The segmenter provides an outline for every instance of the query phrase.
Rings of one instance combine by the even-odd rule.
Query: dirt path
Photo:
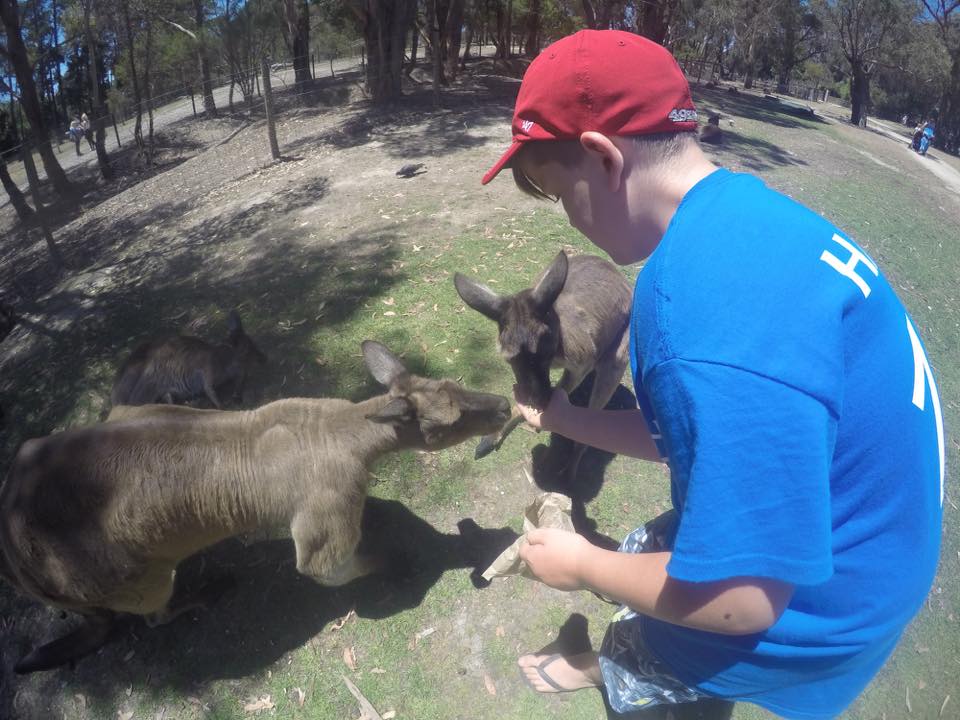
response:
[[[921,156],[909,148],[909,132],[891,128],[886,122],[870,117],[868,128],[876,133],[896,142],[898,149],[890,153],[886,158],[880,159],[863,152],[870,160],[890,169],[890,163],[899,164],[902,157],[910,157],[906,162],[918,163],[942,181],[944,188],[960,196],[960,172],[939,157],[940,153],[932,148],[926,156]],[[832,122],[841,123],[845,122],[844,118],[849,112],[845,107],[828,104],[816,106],[820,115]]]
[[[159,132],[169,125],[194,115],[194,105],[189,96],[182,96],[154,110],[154,131]],[[96,165],[96,153],[90,150],[86,140],[81,141],[80,154],[77,155],[72,142],[64,138],[61,144],[55,147],[60,165],[65,171],[80,165]],[[131,119],[117,126],[121,143],[118,147],[116,134],[111,125],[106,127],[106,151],[111,154],[126,145],[134,143],[134,121]],[[283,90],[294,83],[294,74],[291,68],[270,72],[275,90]],[[223,114],[227,112],[230,86],[226,84],[213,89],[213,94],[218,110]],[[352,57],[334,60],[334,73],[350,72],[359,69],[359,58]],[[26,191],[26,178],[21,162],[8,163],[11,176],[21,189]],[[234,94],[234,105],[239,108],[245,106],[238,86]],[[42,162],[35,153],[35,162],[40,179],[46,178]],[[329,63],[323,63],[323,72],[317,74],[318,79],[324,78],[329,71]],[[9,197],[4,192],[0,197],[0,209],[9,203]],[[202,97],[194,97],[199,112],[202,112]],[[147,115],[143,116],[144,135],[146,133]],[[262,100],[258,97],[255,101],[262,104]]]

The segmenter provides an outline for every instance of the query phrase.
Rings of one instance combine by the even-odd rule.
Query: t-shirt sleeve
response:
[[[829,473],[837,421],[821,401],[796,388],[746,370],[721,364],[673,359],[652,368],[642,382],[660,426],[675,486],[681,488],[680,522],[668,570],[669,576],[686,581],[712,581],[742,576],[767,577],[798,585],[818,584],[833,575]]]

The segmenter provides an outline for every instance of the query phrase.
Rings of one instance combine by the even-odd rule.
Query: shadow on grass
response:
[[[799,157],[790,153],[777,145],[755,137],[747,137],[727,129],[723,129],[723,140],[722,146],[715,147],[721,156],[725,154],[733,155],[741,165],[755,171],[764,171],[778,166],[807,165],[808,163]]]
[[[41,686],[29,694],[38,704],[56,697],[67,679],[73,692],[82,692],[92,707],[102,706],[106,715],[115,713],[112,703],[125,686],[133,685],[160,698],[169,688],[189,697],[210,680],[248,677],[268,667],[289,652],[305,646],[320,650],[313,638],[333,621],[354,610],[360,618],[381,619],[418,606],[445,570],[474,567],[482,569],[517,537],[510,528],[482,529],[471,520],[460,521],[460,533],[444,534],[397,502],[368,497],[364,514],[361,550],[385,557],[390,575],[364,577],[340,588],[325,588],[296,572],[294,546],[288,539],[259,542],[247,547],[236,539],[226,541],[184,562],[178,571],[176,597],[188,597],[203,585],[229,577],[235,586],[224,593],[211,609],[186,615],[166,626],[149,629],[138,619],[128,620],[116,639],[97,654],[77,661],[75,670],[59,669],[23,680]],[[10,682],[9,665],[40,638],[15,633],[4,652],[3,680]],[[22,717],[42,717],[46,707],[13,708],[9,693],[3,693],[8,707],[0,706],[4,718]]]
[[[132,280],[96,291],[68,286],[22,312],[22,322],[5,341],[0,401],[11,421],[2,439],[4,467],[22,438],[47,434],[67,421],[73,408],[84,399],[93,406],[106,401],[108,379],[91,377],[96,368],[113,368],[142,339],[179,332],[182,318],[204,313],[217,316],[237,306],[249,333],[270,358],[262,395],[267,399],[294,395],[319,396],[321,390],[340,385],[340,372],[360,371],[360,359],[344,364],[341,358],[325,358],[323,365],[317,362],[309,341],[317,326],[335,327],[351,321],[365,301],[404,279],[402,273],[391,269],[398,252],[393,229],[375,229],[343,238],[341,242],[327,246],[305,246],[279,233],[243,256],[217,252],[218,232],[235,222],[256,224],[271,214],[271,207],[256,206],[233,217],[218,217],[200,225],[176,247],[158,246],[116,262]],[[219,323],[205,335],[219,339],[223,331]],[[301,319],[280,325],[276,320],[292,316]],[[94,417],[102,409],[91,407]]]
[[[441,155],[486,144],[487,139],[470,133],[474,129],[494,124],[508,125],[519,83],[491,76],[475,78],[467,75],[441,92],[440,108],[435,106],[432,90],[417,87],[390,105],[377,105],[369,101],[358,102],[356,113],[333,129],[305,137],[284,147],[289,153],[302,153],[319,146],[332,146],[338,149],[352,148],[374,141],[380,142],[387,154],[400,160],[412,160]]]
[[[731,114],[783,128],[814,128],[827,124],[826,120],[815,114],[808,114],[799,110],[809,105],[796,99],[785,99],[781,101],[771,97],[759,96],[746,92],[733,92],[701,86],[694,86],[692,90],[697,103],[708,103],[722,115]]]

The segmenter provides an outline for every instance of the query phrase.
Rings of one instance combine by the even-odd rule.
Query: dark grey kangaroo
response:
[[[604,408],[618,386],[628,362],[628,325],[632,293],[629,282],[611,262],[592,255],[568,257],[562,250],[531,287],[512,295],[499,295],[488,287],[457,273],[454,280],[457,291],[465,303],[497,323],[499,328],[498,347],[501,355],[511,366],[518,384],[528,389],[534,404],[544,407],[552,393],[549,373],[551,366],[565,369],[557,387],[571,394],[592,370],[596,373],[589,401],[589,408]],[[515,408],[513,417],[498,434],[484,437],[476,448],[475,457],[480,458],[499,448],[503,441],[522,420]],[[570,478],[574,478],[585,446],[577,444],[567,470]]]
[[[241,396],[246,378],[255,365],[263,365],[267,358],[244,331],[238,313],[233,309],[228,316],[228,343],[213,345],[196,337],[179,335],[152,340],[139,345],[130,355],[117,373],[111,395],[111,405],[140,405],[160,402],[173,403],[183,402],[205,395],[216,408],[222,408],[219,393],[229,389],[237,399]]]

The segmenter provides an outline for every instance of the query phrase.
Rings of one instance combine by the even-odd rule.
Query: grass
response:
[[[216,609],[156,630],[133,626],[98,656],[79,663],[77,670],[24,681],[17,711],[24,717],[51,715],[106,719],[131,710],[136,718],[248,718],[244,704],[267,695],[274,706],[259,715],[288,718],[356,717],[356,704],[340,677],[347,674],[381,713],[395,709],[398,718],[525,718],[560,714],[573,719],[605,716],[598,693],[542,698],[523,687],[514,665],[518,653],[545,645],[573,612],[583,614],[596,644],[611,610],[588,594],[563,594],[514,577],[478,591],[458,558],[458,519],[469,517],[485,528],[520,527],[520,513],[533,493],[519,467],[546,438],[518,430],[496,455],[474,462],[470,443],[438,454],[399,453],[377,465],[371,495],[383,513],[386,535],[414,559],[411,579],[364,581],[354,588],[325,591],[295,576],[291,549],[281,540],[244,546],[234,540],[204,556],[205,567],[228,567],[238,575],[238,590]],[[480,213],[477,196],[443,198],[409,195],[367,207],[405,230],[373,239],[354,252],[283,246],[239,286],[214,283],[201,267],[171,287],[147,287],[130,307],[105,320],[89,317],[9,382],[9,403],[24,425],[3,438],[6,459],[22,436],[95,420],[116,366],[112,348],[125,347],[186,310],[207,317],[211,335],[219,325],[225,298],[239,303],[248,333],[263,340],[274,362],[261,390],[265,398],[298,394],[363,398],[378,391],[362,365],[358,344],[372,337],[395,349],[415,372],[457,378],[470,387],[508,394],[513,378],[494,350],[494,324],[464,307],[453,289],[452,273],[460,270],[505,292],[523,288],[562,246],[579,253],[592,250],[554,206],[495,196]],[[955,283],[960,262],[958,199],[939,190],[917,194],[918,169],[907,163],[896,173],[864,156],[891,157],[883,139],[853,128],[783,115],[760,102],[703,91],[697,101],[736,120],[716,159],[729,167],[757,172],[770,184],[832,219],[877,258],[922,331],[944,404],[949,470],[958,466],[958,444],[951,430],[960,419],[960,304]],[[857,720],[905,717],[908,688],[913,718],[937,718],[946,695],[953,695],[944,717],[959,703],[960,626],[955,598],[960,597],[960,539],[953,500],[960,497],[957,482],[949,473],[941,568],[927,606],[911,624],[889,664],[843,718]],[[667,475],[660,467],[615,457],[604,469],[603,488],[587,508],[599,531],[616,538],[669,507]],[[0,587],[0,609],[7,618],[38,611]],[[737,705],[736,720],[769,717],[753,705]],[[64,350],[82,336],[81,361]],[[196,558],[183,571],[185,578],[204,572]],[[454,224],[449,217],[474,210],[466,224]],[[343,660],[348,648],[356,661],[353,670]],[[513,193],[506,179],[496,193]],[[353,607],[357,614],[335,629]],[[295,687],[306,693],[302,707]]]

